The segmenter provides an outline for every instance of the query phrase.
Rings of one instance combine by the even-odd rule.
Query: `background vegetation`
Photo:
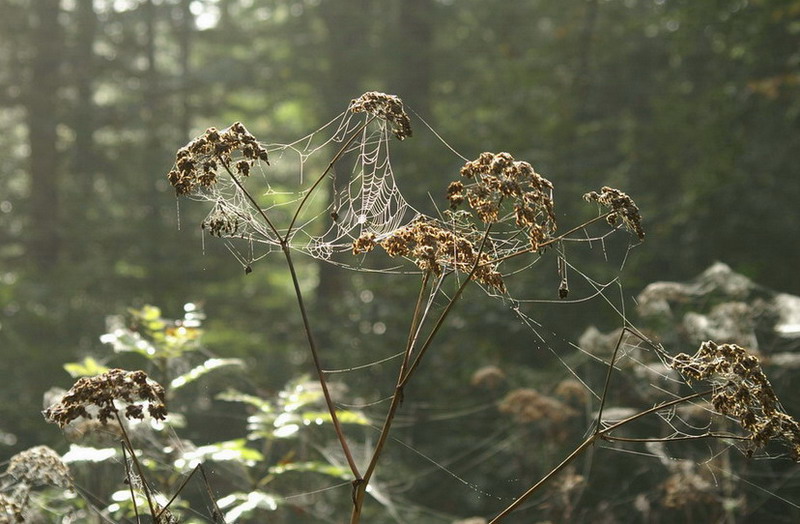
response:
[[[473,159],[482,151],[505,151],[530,162],[557,186],[559,220],[575,224],[595,211],[579,201],[584,192],[610,184],[632,195],[643,212],[648,238],[627,260],[624,281],[630,297],[654,280],[688,280],[718,259],[769,288],[800,295],[800,244],[796,243],[800,176],[796,153],[800,148],[800,2],[789,0],[521,0],[510,2],[467,0],[1,0],[0,5],[0,309],[0,459],[38,443],[66,449],[60,432],[41,421],[42,395],[51,386],[69,387],[72,380],[61,365],[90,355],[107,362],[110,350],[100,342],[107,316],[154,303],[171,319],[184,316],[184,303],[200,304],[206,315],[204,349],[212,354],[246,361],[250,388],[268,397],[311,369],[281,261],[261,260],[247,277],[221,244],[202,241],[198,223],[206,210],[182,203],[179,218],[174,193],[165,176],[179,147],[210,125],[223,127],[239,119],[260,139],[285,143],[325,124],[366,89],[397,94],[461,153]],[[531,343],[531,333],[499,304],[477,299],[464,305],[457,324],[404,405],[404,441],[440,460],[455,457],[477,439],[518,432],[515,467],[493,472],[464,464],[455,469],[481,490],[457,482],[448,474],[417,475],[432,465],[402,449],[392,458],[398,481],[415,478],[411,486],[394,486],[399,499],[437,508],[439,520],[492,512],[491,494],[510,498],[532,479],[513,477],[526,469],[534,479],[560,455],[557,447],[541,449],[534,460],[522,444],[544,436],[487,410],[480,415],[456,416],[460,408],[501,400],[470,388],[472,373],[490,363],[508,371],[514,385],[535,387],[550,380],[549,354]],[[401,345],[416,282],[337,273],[310,259],[300,268],[313,291],[313,308],[322,316],[328,368],[370,361]],[[417,122],[419,136],[394,149],[393,161],[401,188],[416,207],[430,209],[428,194],[441,190],[459,167]],[[198,420],[188,436],[199,445],[243,436],[245,415],[213,398],[227,383],[222,375],[190,398]],[[534,316],[561,340],[575,340],[592,323],[607,331],[620,325],[605,309],[544,307]],[[392,372],[377,366],[348,384],[350,399],[373,399]],[[530,286],[541,286],[543,299],[556,297],[555,268],[530,276]],[[614,266],[595,257],[578,262],[588,273],[614,275]],[[596,508],[607,495],[597,490],[580,503]],[[377,322],[394,322],[399,329],[376,329]],[[601,475],[613,480],[619,473],[609,466]],[[634,498],[611,502],[624,507]]]

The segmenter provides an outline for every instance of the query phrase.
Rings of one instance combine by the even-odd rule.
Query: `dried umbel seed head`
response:
[[[169,182],[175,189],[178,196],[189,194],[197,188],[208,188],[216,184],[219,165],[244,177],[249,176],[252,166],[259,160],[269,164],[267,151],[241,123],[237,122],[221,131],[213,127],[206,130],[204,134],[196,138],[177,152],[175,165],[168,175]]]
[[[584,403],[588,401],[589,395],[585,386],[575,379],[566,379],[559,382],[554,391],[554,394],[571,403]]]
[[[240,222],[237,216],[221,207],[216,206],[200,225],[202,229],[210,232],[211,235],[219,237],[229,237],[235,235],[239,230]]]
[[[560,423],[576,415],[576,411],[554,398],[543,395],[534,389],[526,388],[520,388],[510,392],[503,400],[499,406],[500,412],[512,414],[518,422],[524,423],[545,420],[552,423]]]
[[[517,226],[526,231],[531,245],[534,250],[557,229],[552,194],[553,186],[551,182],[537,173],[528,162],[517,161],[508,152],[494,153],[484,152],[476,160],[468,162],[460,169],[461,176],[469,180],[466,185],[460,181],[452,182],[448,188],[447,197],[452,207],[456,207],[466,200],[483,223],[493,223],[499,221],[501,205],[505,202],[513,203],[513,214]]]
[[[148,378],[144,371],[127,371],[120,369],[112,369],[107,372],[93,377],[84,377],[78,380],[59,402],[51,406],[43,412],[45,419],[62,427],[79,418],[91,419],[96,416],[99,421],[104,424],[119,413],[118,403],[125,405],[123,416],[129,419],[143,419],[145,406],[151,417],[161,420],[166,419],[165,392],[162,386]],[[96,415],[91,414],[96,410]]]
[[[788,447],[793,460],[800,463],[800,424],[782,410],[780,403],[770,383],[763,372],[758,358],[740,346],[733,344],[719,344],[709,341],[703,343],[695,354],[691,356],[684,353],[675,356],[670,365],[690,381],[709,381],[713,387],[711,400],[714,410],[721,414],[735,419],[749,434],[750,440],[755,449],[763,448],[771,439],[782,440]]]
[[[461,234],[442,227],[435,222],[423,218],[388,234],[378,243],[390,257],[400,256],[412,259],[420,269],[439,275],[445,270],[450,269],[468,274],[474,268],[473,279],[501,293],[506,291],[502,277],[485,251],[480,254],[472,241]],[[353,242],[353,250],[355,254],[370,251],[376,242],[375,234],[366,233]]]
[[[697,465],[693,461],[685,460],[680,460],[670,468],[673,472],[662,485],[663,493],[662,505],[669,508],[689,508],[693,506],[701,506],[706,507],[718,500],[715,484],[702,476],[698,471]]]
[[[70,486],[71,480],[69,469],[56,452],[47,446],[37,446],[14,455],[11,459],[6,473],[10,475],[17,481],[31,486],[44,485],[51,485],[65,488]]]
[[[472,386],[481,387],[489,389],[494,389],[501,385],[506,379],[505,373],[497,366],[490,365],[480,368],[474,372],[471,378],[470,382]]]
[[[409,118],[404,109],[402,100],[396,96],[374,91],[364,93],[358,98],[352,100],[349,106],[349,110],[354,113],[364,112],[375,116],[385,121],[391,125],[394,136],[400,140],[413,136]]]
[[[373,233],[364,233],[357,239],[353,243],[353,254],[367,253],[373,250],[376,245],[376,235]]]
[[[644,240],[645,234],[641,224],[641,217],[639,209],[634,202],[628,195],[621,191],[607,186],[603,186],[600,193],[593,191],[585,194],[583,197],[586,201],[599,203],[611,210],[606,219],[609,225],[616,226],[620,220],[628,229],[636,234],[640,240]]]

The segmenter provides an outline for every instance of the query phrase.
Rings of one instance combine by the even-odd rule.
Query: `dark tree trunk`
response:
[[[59,228],[59,163],[57,147],[57,136],[58,114],[57,95],[60,84],[60,71],[63,59],[63,32],[59,22],[60,7],[59,0],[33,0],[32,5],[34,24],[32,31],[32,47],[34,54],[32,63],[31,80],[26,99],[27,119],[30,148],[30,229],[28,233],[29,253],[34,264],[41,269],[49,269],[58,262],[61,246]]]
[[[72,171],[79,194],[88,195],[92,189],[96,167],[94,135],[96,128],[96,108],[93,100],[94,92],[94,79],[96,68],[94,46],[98,23],[97,15],[92,0],[76,3],[76,38],[74,46],[73,67],[74,83],[77,95],[76,105],[72,120],[72,127],[75,133],[74,153]]]
[[[331,116],[344,110],[351,99],[360,95],[361,82],[367,67],[364,58],[368,54],[365,49],[369,27],[369,12],[370,0],[327,0],[320,7],[327,34],[325,49],[326,59],[329,69],[325,82],[321,83],[326,113]],[[321,261],[319,269],[319,284],[317,290],[317,298],[320,304],[326,304],[341,297],[345,287],[345,274],[330,264]],[[347,176],[336,176],[335,181],[336,191],[344,189],[349,181]]]
[[[430,117],[430,92],[432,80],[432,58],[434,10],[434,0],[399,0],[398,22],[396,26],[395,46],[397,63],[392,70],[394,74],[388,89],[398,95],[426,119]]]

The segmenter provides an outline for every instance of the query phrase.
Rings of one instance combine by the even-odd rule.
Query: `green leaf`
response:
[[[218,394],[215,398],[219,400],[234,402],[242,402],[253,406],[266,413],[270,413],[274,411],[272,403],[267,400],[254,395],[245,394],[233,389],[230,389]]]
[[[350,470],[346,467],[337,466],[325,463],[313,461],[307,462],[299,462],[283,464],[271,467],[268,472],[277,475],[290,471],[301,472],[313,472],[343,479],[350,479],[352,475]]]
[[[243,517],[249,516],[258,509],[262,510],[275,511],[278,506],[278,500],[274,495],[259,491],[254,491],[247,493],[240,492],[229,495],[218,500],[217,505],[222,509],[228,510],[224,516],[226,522],[234,522]]]
[[[170,384],[172,389],[178,389],[196,380],[202,376],[212,371],[221,367],[236,365],[243,366],[244,364],[241,359],[223,359],[213,358],[207,360],[202,364],[194,368],[188,372],[173,379]]]
[[[63,367],[72,378],[95,376],[106,372],[110,369],[100,364],[93,357],[86,357],[80,362],[73,362],[64,364]]]
[[[370,423],[369,419],[362,414],[357,412],[346,410],[337,410],[336,413],[340,423],[346,424],[369,425]],[[304,425],[330,423],[331,419],[330,413],[326,411],[308,411],[301,414]]]
[[[218,461],[216,462],[229,461],[239,462],[251,467],[257,462],[264,460],[264,456],[258,451],[246,446],[246,439],[236,439],[234,440],[221,442],[199,447],[190,451],[184,452],[181,457],[174,462],[175,467],[182,470],[189,470],[194,468],[199,464],[207,460]]]

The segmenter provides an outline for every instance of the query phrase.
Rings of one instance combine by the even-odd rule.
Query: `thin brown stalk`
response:
[[[600,400],[600,404],[595,429],[595,433],[599,433],[601,430],[602,415],[610,383],[611,377],[618,352],[627,329],[626,325],[621,331],[613,352],[609,363],[603,390]]]
[[[404,389],[442,325],[480,265],[480,257],[483,252],[491,230],[491,224],[489,224],[485,231],[477,252],[475,262],[470,271],[446,306],[427,338],[419,350],[411,366],[406,370],[407,363],[413,349],[413,344],[416,340],[416,329],[412,319],[412,329],[409,335],[409,346],[406,351],[391,404],[386,416],[376,447],[364,478],[354,484],[355,491],[353,497],[354,506],[351,518],[351,524],[355,524],[359,522],[368,483],[376,467],[386,441],[397,410],[402,401]],[[422,290],[415,309],[415,318],[421,304]]]
[[[607,435],[603,435],[602,438],[608,441],[631,442],[637,443],[658,442],[670,442],[696,440],[711,438],[738,440],[750,440],[751,438],[747,436],[737,435],[726,433],[708,432],[700,435],[690,435],[656,438],[639,438],[619,437]]]
[[[452,309],[458,300],[480,265],[480,256],[482,255],[491,230],[491,224],[487,226],[477,252],[475,263],[470,271],[446,306],[427,338],[419,350],[412,364],[399,384],[402,389],[408,382],[413,374],[416,370],[430,345]]]
[[[425,271],[412,318],[403,360],[399,372],[394,394],[376,445],[363,478],[357,481],[354,485],[353,502],[354,506],[351,516],[351,524],[355,524],[359,522],[368,484],[376,468],[379,459],[385,446],[395,414],[403,399],[403,393],[401,382],[405,372],[416,341],[419,327],[424,321],[424,315],[422,305],[430,275],[430,271]]]
[[[118,412],[115,415],[123,436],[123,445],[126,446],[130,453],[132,462],[141,481],[143,491],[147,501],[150,511],[150,513],[154,520],[156,519],[157,513],[154,506],[143,470],[133,448],[132,443],[121,419]],[[132,501],[135,507],[136,505],[135,496]],[[131,482],[130,476],[128,476],[128,481]],[[127,459],[126,461],[126,469],[127,467]]]
[[[348,445],[336,413],[335,405],[333,403],[321,365],[315,340],[312,333],[309,319],[303,298],[295,268],[288,245],[284,244],[282,247],[290,272],[301,315],[303,322],[304,329],[312,356],[313,362],[328,410],[330,414],[335,431],[350,468],[356,480],[361,479],[360,474]]]
[[[129,465],[127,460],[127,456],[126,445],[123,439],[120,443],[122,451],[122,456],[124,464],[127,482],[129,489],[134,510],[134,512],[137,524],[141,524],[141,522],[138,510],[138,506],[136,503],[135,493],[133,487],[133,483],[131,480],[131,473]]]

